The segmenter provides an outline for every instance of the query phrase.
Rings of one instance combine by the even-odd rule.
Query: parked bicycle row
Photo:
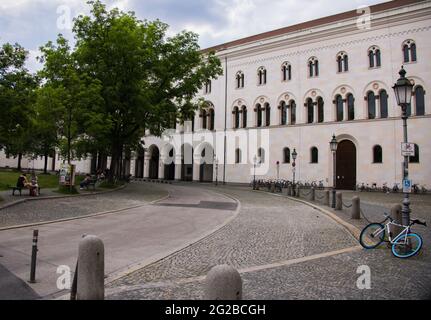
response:
[[[394,183],[392,187],[388,187],[388,183],[384,182],[380,187],[377,183],[370,183],[372,184],[365,183],[361,183],[357,184],[356,189],[358,191],[374,192],[395,193],[402,192],[402,190],[399,183]],[[421,193],[428,193],[428,190],[425,185],[413,184],[412,187],[412,193],[418,194]]]

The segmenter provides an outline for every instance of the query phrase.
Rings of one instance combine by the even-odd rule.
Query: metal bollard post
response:
[[[295,192],[295,196],[299,198],[300,196],[300,186],[298,185],[297,184]]]
[[[205,293],[206,299],[211,300],[242,300],[242,280],[240,275],[237,270],[230,266],[225,264],[223,265],[218,265],[212,268],[208,273],[205,280]]]
[[[35,283],[37,281],[35,280],[36,270],[37,254],[38,250],[37,246],[38,238],[38,230],[33,230],[33,237],[32,248],[31,263],[30,278],[29,282],[31,283]]]
[[[360,219],[360,199],[358,196],[354,196],[352,199],[351,217],[353,219]]]
[[[336,203],[335,210],[342,210],[342,193],[340,192],[336,192]]]
[[[311,188],[310,201],[315,201],[315,188],[313,187]]]
[[[324,193],[324,205],[329,206],[330,206],[330,192],[329,190],[325,190]]]
[[[287,194],[288,196],[292,196],[292,187],[289,185],[287,188]]]
[[[270,188],[270,192],[273,193],[275,192],[275,183],[271,183]]]
[[[402,224],[402,206],[399,204],[395,204],[391,209],[391,216],[394,220],[394,222],[398,224]],[[402,230],[402,228],[394,225],[390,225],[390,230],[392,239],[394,239]]]
[[[101,239],[93,235],[86,235],[79,243],[77,281],[77,289],[76,300],[104,300],[104,245]]]

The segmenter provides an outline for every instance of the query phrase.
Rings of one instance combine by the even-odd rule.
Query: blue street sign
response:
[[[410,180],[403,180],[403,192],[406,193],[411,193],[412,183],[412,181]]]

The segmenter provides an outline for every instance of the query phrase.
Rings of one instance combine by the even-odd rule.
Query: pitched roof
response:
[[[231,41],[226,43],[207,48],[202,50],[203,53],[211,51],[220,51],[228,49],[232,47],[270,38],[281,35],[315,27],[357,17],[362,14],[356,10],[349,11],[321,18],[278,29]],[[370,6],[371,13],[375,13],[396,8],[421,2],[425,1],[427,0],[395,0]]]

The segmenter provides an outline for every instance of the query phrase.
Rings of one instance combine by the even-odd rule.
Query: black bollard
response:
[[[30,278],[29,282],[31,283],[35,283],[36,266],[37,254],[38,248],[37,250],[38,234],[38,230],[33,230],[33,235],[32,250],[31,263]]]

